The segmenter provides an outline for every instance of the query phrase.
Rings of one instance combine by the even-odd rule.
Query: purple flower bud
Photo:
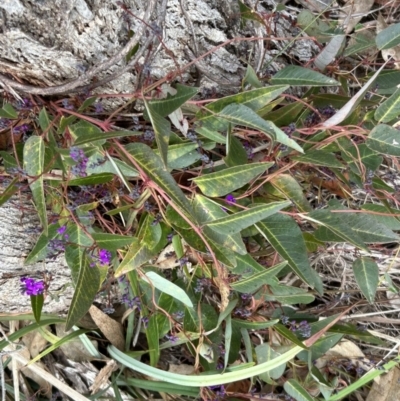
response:
[[[236,200],[232,194],[228,194],[225,198],[226,202],[229,203],[236,203]]]
[[[102,265],[106,265],[110,264],[111,258],[111,253],[108,251],[104,249],[101,249],[99,252],[99,256],[100,264]]]
[[[39,295],[43,293],[44,291],[44,282],[41,280],[36,281],[35,279],[27,277],[22,277],[20,280],[22,284],[22,292],[26,295],[30,296]]]

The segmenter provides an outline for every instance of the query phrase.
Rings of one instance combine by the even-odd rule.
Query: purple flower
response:
[[[102,265],[106,265],[110,264],[111,258],[111,253],[108,251],[104,249],[101,249],[99,252],[99,256],[100,264]]]
[[[88,159],[82,149],[75,147],[71,147],[70,150],[70,157],[77,163],[76,165],[72,167],[72,172],[77,176],[84,177],[88,174],[86,172],[88,161]]]
[[[169,334],[165,335],[165,338],[169,341],[173,343],[177,342],[179,340],[179,336],[178,338],[177,336],[173,334],[169,335],[167,335]]]
[[[65,224],[63,227],[62,225],[59,229],[58,227],[57,233],[60,235],[63,235],[65,232],[67,228]]]
[[[41,280],[36,281],[35,279],[27,277],[22,277],[20,280],[22,284],[22,292],[26,295],[30,296],[35,295],[39,295],[43,293],[44,291],[44,282]]]
[[[229,203],[236,203],[236,200],[232,194],[228,194],[225,198],[226,202]]]

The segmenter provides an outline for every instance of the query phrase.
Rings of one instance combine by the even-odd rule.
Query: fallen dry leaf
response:
[[[367,397],[366,401],[399,401],[399,389],[400,371],[398,368],[394,368],[385,374],[380,376],[380,381],[374,381],[373,385]]]
[[[374,0],[346,0],[347,4],[343,7],[341,7],[341,11],[346,15],[342,17],[341,21],[345,26],[345,33],[348,34],[353,31],[354,28],[361,19],[368,14],[374,4]]]
[[[108,360],[106,365],[102,368],[96,377],[95,380],[92,385],[89,389],[91,390],[91,394],[97,393],[99,390],[109,385],[108,380],[113,372],[117,370],[118,368],[117,364],[114,359],[109,359],[111,360]]]
[[[396,46],[390,49],[385,49],[380,52],[382,52],[382,56],[385,61],[388,61],[391,57],[395,60],[394,64],[396,69],[400,69],[400,46]],[[377,21],[376,33],[378,34],[386,28],[388,27],[382,15],[379,13]]]
[[[125,342],[123,331],[123,327],[120,323],[109,317],[109,316],[93,305],[92,305],[89,310],[90,315],[100,330],[104,335],[114,346],[120,350],[124,350]]]

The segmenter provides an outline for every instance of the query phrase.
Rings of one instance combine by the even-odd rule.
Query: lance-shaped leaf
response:
[[[276,275],[287,265],[287,261],[286,261],[264,270],[253,275],[240,280],[231,284],[231,287],[236,291],[243,293],[252,293],[258,290],[262,285],[269,284],[277,284]]]
[[[339,162],[334,154],[327,152],[323,150],[311,150],[304,153],[306,154],[295,156],[291,159],[297,161],[307,164],[317,165],[335,168],[346,168],[343,164]]]
[[[394,156],[400,156],[400,131],[387,125],[383,124],[379,124],[371,131],[367,138],[366,145],[371,149],[382,154]]]
[[[75,290],[68,313],[66,324],[66,330],[70,330],[87,312],[92,304],[95,297],[100,288],[101,283],[100,280],[100,273],[98,267],[90,267],[90,262],[87,256],[83,254],[75,286]]]
[[[116,251],[122,248],[131,244],[135,240],[134,237],[129,237],[129,236],[113,234],[105,233],[93,233],[92,236],[94,240],[97,244],[99,248],[106,249],[110,251]]]
[[[143,374],[166,382],[195,387],[205,387],[215,385],[219,385],[233,382],[256,376],[260,374],[271,370],[294,358],[303,348],[296,346],[270,361],[254,366],[248,367],[230,372],[207,375],[185,375],[173,373],[152,367],[131,357],[120,351],[113,346],[109,346],[108,349],[110,356],[119,362],[133,370]]]
[[[170,197],[172,201],[184,211],[192,215],[192,209],[190,203],[174,179],[163,164],[159,156],[154,153],[147,145],[139,143],[130,144],[128,150],[132,156],[146,175],[160,187]]]
[[[259,110],[277,97],[290,87],[287,85],[275,85],[277,86],[272,86],[251,90],[230,96],[225,97],[214,102],[208,105],[205,110],[200,111],[197,115],[197,119],[202,122],[203,127],[209,125],[216,129],[222,129],[225,125],[219,122],[218,118],[215,114],[220,113],[226,106],[233,104],[240,104],[246,106],[254,111],[258,111]]]
[[[262,132],[274,140],[293,149],[303,153],[303,149],[292,139],[289,138],[286,133],[285,133],[277,127],[271,122],[265,120],[250,108],[241,104],[231,104],[226,107],[220,112],[216,116],[221,119],[226,121],[228,123],[248,127]]]
[[[256,227],[260,233],[264,236],[275,250],[281,255],[283,259],[287,260],[289,265],[296,274],[306,283],[310,286],[316,288],[319,292],[323,292],[321,279],[314,272],[310,266],[308,259],[306,246],[300,229],[294,220],[289,216],[281,214],[277,214],[267,218],[263,222],[257,223]]]
[[[373,259],[367,257],[357,258],[353,264],[353,269],[354,275],[358,285],[364,296],[365,296],[369,303],[373,303],[378,286],[379,280],[379,267]]]
[[[224,196],[247,184],[259,175],[265,172],[274,163],[254,163],[248,165],[231,167],[218,172],[210,173],[194,179],[195,182],[205,195],[213,197]]]
[[[315,401],[314,397],[313,397],[299,384],[297,380],[293,379],[288,379],[284,384],[284,389],[288,395],[289,395],[298,401]]]
[[[166,99],[157,99],[148,101],[148,103],[151,107],[153,111],[162,117],[165,117],[172,113],[184,104],[188,100],[195,96],[198,91],[198,88],[186,86],[180,84],[176,84],[175,89],[176,89],[176,93],[172,95],[168,93]]]
[[[307,68],[305,68],[298,66],[291,65],[284,68],[279,71],[271,78],[270,82],[275,85],[276,84],[285,84],[293,86],[340,86],[339,82],[320,73]]]
[[[270,180],[264,187],[268,194],[275,199],[285,199],[289,200],[295,204],[299,211],[303,212],[307,212],[311,210],[311,207],[303,192],[303,189],[295,178],[294,178],[289,174],[280,174]]]
[[[24,168],[28,176],[33,177],[29,179],[29,184],[37,211],[43,228],[43,232],[47,235],[48,227],[47,216],[45,198],[43,180],[45,149],[44,142],[42,138],[38,136],[31,136],[25,144],[23,152]]]
[[[387,243],[399,240],[399,236],[383,224],[380,223],[373,219],[372,215],[360,213],[351,213],[351,210],[343,206],[336,200],[331,200],[329,203],[329,209],[336,209],[335,214],[338,215],[339,219],[345,222],[358,237],[365,243]],[[336,212],[343,209],[344,213]]]
[[[255,347],[256,354],[258,363],[261,363],[269,361],[279,356],[279,354],[271,348],[269,344],[264,343]],[[282,364],[282,365],[274,369],[267,373],[265,373],[259,376],[261,379],[267,382],[271,379],[279,379],[283,374],[286,368],[286,364]]]
[[[127,137],[133,137],[131,136],[141,137],[144,133],[137,131],[115,131],[103,132],[99,130],[89,131],[86,135],[81,135],[75,140],[74,145],[76,146],[88,143],[102,140],[104,143],[108,139]]]
[[[397,89],[394,93],[377,108],[374,116],[377,121],[385,123],[390,121],[394,119],[400,115],[400,89]]]
[[[244,210],[228,216],[207,223],[207,226],[218,232],[229,235],[237,233],[250,226],[266,218],[291,205],[291,201],[287,201],[283,202],[274,202],[267,204],[254,206],[247,210]]]
[[[334,60],[342,48],[345,41],[346,37],[345,35],[335,35],[330,41],[326,47],[317,56],[314,61],[315,66],[321,71],[324,71],[327,66]]]
[[[346,223],[337,213],[333,213],[329,210],[315,210],[307,216],[303,216],[305,219],[316,223],[322,226],[315,233],[315,237],[320,240],[325,241],[335,241],[339,238],[341,238],[343,242],[347,242],[351,243],[360,248],[368,252],[368,249],[363,241],[359,237]],[[333,238],[329,237],[329,232],[332,232],[337,236]],[[329,231],[327,231],[321,228],[324,227]]]
[[[185,291],[170,281],[161,276],[154,272],[150,271],[144,274],[146,275],[142,278],[147,281],[156,288],[162,292],[167,294],[181,302],[186,306],[192,308],[193,304],[188,296]]]
[[[378,33],[375,39],[377,47],[381,50],[388,49],[392,48],[400,44],[400,23],[397,23],[392,25]]]
[[[122,261],[115,272],[115,276],[118,277],[127,273],[132,270],[136,269],[148,261],[155,254],[142,242],[138,240],[140,239],[135,238],[123,260]]]
[[[196,195],[196,196],[193,202],[193,206],[194,212],[198,220],[201,224],[205,224],[227,216],[226,212],[222,210],[221,205],[201,195]],[[213,230],[205,226],[204,232],[206,235],[218,244],[223,245],[223,247],[227,248],[242,255],[246,254],[247,250],[240,234],[236,233],[231,235],[213,231]],[[176,224],[174,219],[173,222]]]
[[[291,305],[296,304],[307,304],[313,302],[316,298],[305,289],[301,288],[293,287],[287,285],[271,284],[269,287],[271,293],[265,294],[265,301],[275,301],[279,302],[283,304]]]
[[[159,115],[145,99],[144,101],[147,112],[155,133],[155,137],[158,149],[160,153],[163,162],[165,166],[167,166],[168,154],[168,148],[169,138],[171,130],[171,125],[169,121]]]

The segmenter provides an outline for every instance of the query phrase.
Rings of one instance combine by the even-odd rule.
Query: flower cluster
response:
[[[64,225],[57,229],[57,234],[62,237],[60,238],[56,238],[49,240],[47,247],[47,256],[50,258],[55,258],[59,254],[65,250],[66,243],[69,239],[69,235],[67,234],[66,233],[67,227],[68,226]]]
[[[101,249],[99,252],[99,259],[100,263],[102,266],[109,265],[111,261],[111,252],[108,251],[104,249]]]
[[[306,321],[304,320],[298,323],[294,320],[290,322],[289,317],[285,316],[281,316],[281,320],[284,325],[288,325],[289,323],[289,328],[291,331],[300,335],[304,338],[309,338],[311,335],[311,328],[310,324]]]
[[[87,176],[86,170],[87,168],[88,159],[82,149],[75,147],[71,147],[70,152],[70,157],[77,163],[76,165],[72,167],[72,173],[77,176],[83,177]]]
[[[44,291],[44,282],[41,280],[36,281],[34,278],[24,277],[23,276],[20,280],[22,284],[22,288],[21,289],[24,294],[30,296],[34,296],[42,294]]]
[[[236,203],[236,199],[235,198],[232,194],[228,194],[225,198],[225,201],[230,204],[232,204]]]
[[[211,279],[207,278],[199,278],[197,281],[196,285],[194,288],[194,292],[197,293],[202,293],[206,291],[211,289],[212,282]]]

